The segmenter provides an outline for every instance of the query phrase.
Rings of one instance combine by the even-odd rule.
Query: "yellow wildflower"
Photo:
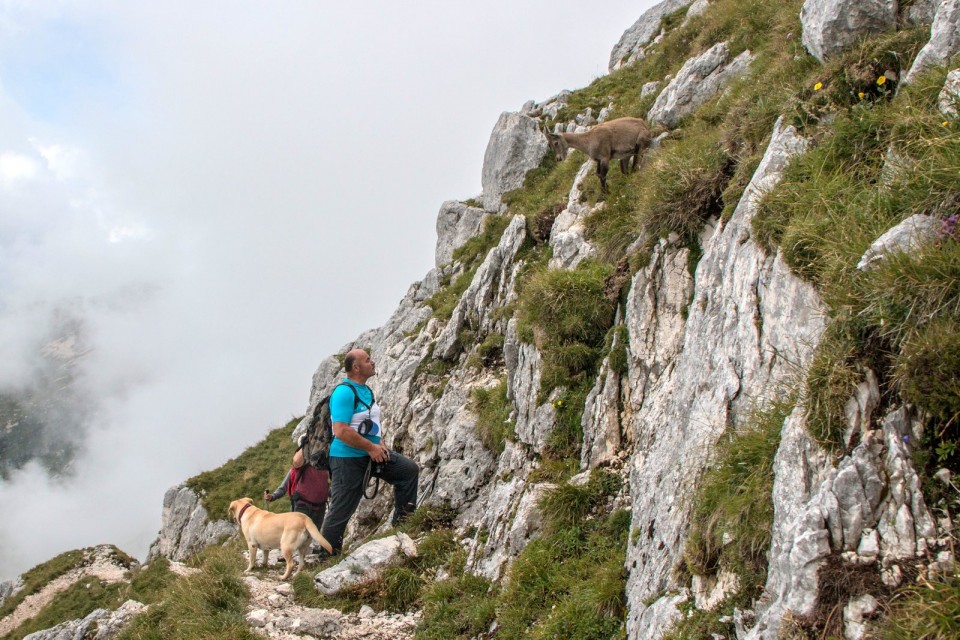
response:
[[[882,75],[877,78],[876,83],[876,84],[880,86],[884,85],[887,79],[885,75]]]
[[[862,92],[858,92],[858,96],[861,100],[865,98],[865,93],[861,91]]]
[[[817,82],[814,86],[814,91],[818,91],[822,89],[823,85],[822,82]]]
[[[949,123],[947,122],[949,121],[943,121],[942,124],[942,126],[947,127]]]

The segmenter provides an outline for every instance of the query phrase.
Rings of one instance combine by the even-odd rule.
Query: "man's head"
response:
[[[376,374],[375,363],[364,349],[353,349],[347,353],[344,362],[344,367],[348,378],[362,384],[368,379]]]

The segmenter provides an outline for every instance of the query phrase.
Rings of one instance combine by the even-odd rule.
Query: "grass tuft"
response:
[[[176,580],[170,586],[163,601],[154,605],[146,612],[135,618],[131,624],[119,634],[118,640],[192,640],[198,638],[213,640],[254,640],[260,637],[249,628],[245,620],[248,590],[240,575],[244,565],[237,543],[223,547],[208,547],[197,560],[200,572],[194,575]]]
[[[485,447],[497,454],[502,453],[505,447],[506,440],[515,438],[515,426],[510,419],[513,408],[512,404],[507,397],[507,384],[505,379],[501,379],[495,387],[489,388],[476,388],[472,391],[470,407],[477,415],[477,428],[479,436]]]

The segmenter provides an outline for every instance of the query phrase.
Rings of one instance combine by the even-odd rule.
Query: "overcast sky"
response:
[[[434,265],[435,217],[443,201],[478,196],[484,150],[499,113],[585,85],[606,72],[610,49],[654,0],[611,0],[594,10],[580,0],[365,2],[169,2],[0,0],[0,389],[22,387],[34,368],[37,345],[47,338],[52,314],[64,309],[83,319],[85,347],[81,388],[93,406],[85,451],[72,481],[52,485],[32,466],[0,488],[0,580],[9,578],[64,550],[110,542],[141,558],[158,532],[164,491],[201,470],[215,468],[306,408],[312,375],[318,363],[364,330],[382,325],[409,288]]]

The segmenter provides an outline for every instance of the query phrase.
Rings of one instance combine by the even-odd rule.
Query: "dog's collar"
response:
[[[240,511],[237,517],[237,519],[238,525],[241,521],[242,517],[247,509],[253,505],[253,503],[247,503]]]

